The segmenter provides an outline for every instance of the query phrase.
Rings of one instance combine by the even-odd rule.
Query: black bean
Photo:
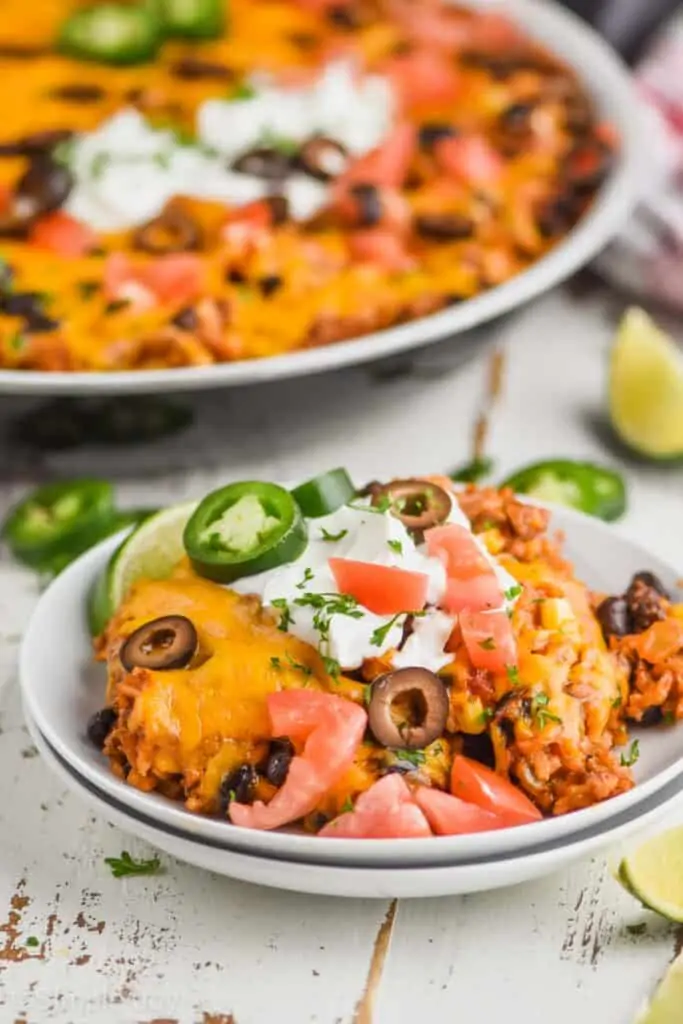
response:
[[[171,321],[172,325],[187,331],[193,331],[197,329],[199,325],[199,320],[196,310],[192,307],[186,307],[178,312]]]
[[[463,755],[477,761],[491,768],[495,768],[495,755],[491,737],[487,732],[475,735],[462,734],[463,744]],[[513,724],[505,719],[498,723],[506,736],[507,743],[512,743],[514,740],[514,732],[509,736],[505,727]]]
[[[664,717],[661,707],[657,706],[652,706],[645,710],[640,720],[637,724],[646,727],[652,727],[661,724]]]
[[[60,325],[60,321],[54,319],[40,312],[25,317],[25,327],[28,333],[46,333],[57,329]]]
[[[7,316],[30,316],[42,312],[43,296],[40,292],[15,292],[4,296],[0,300],[0,308]]]
[[[265,776],[270,783],[279,788],[283,785],[287,777],[291,761],[295,753],[293,745],[287,737],[282,737],[271,740],[269,752],[264,771]]]
[[[531,101],[519,101],[510,105],[502,111],[499,117],[499,125],[506,131],[515,132],[527,130],[529,125],[529,119],[534,110],[535,104]]]
[[[630,585],[632,585],[638,581],[655,590],[663,597],[670,601],[671,598],[669,593],[659,577],[650,571],[640,571],[634,575]]]
[[[474,224],[471,219],[463,215],[454,213],[419,214],[415,220],[415,227],[418,234],[423,237],[435,241],[447,242],[469,238],[474,234]]]
[[[432,150],[436,143],[445,139],[455,137],[459,134],[455,126],[446,122],[425,122],[419,127],[418,139],[420,148],[428,152]]]
[[[98,102],[105,98],[106,92],[101,86],[90,83],[68,83],[56,88],[51,92],[51,96],[56,99],[78,104],[88,104]]]
[[[225,276],[227,281],[234,284],[246,284],[247,278],[243,271],[236,268],[229,268]]]
[[[264,297],[268,297],[275,293],[283,285],[283,280],[281,276],[276,274],[272,274],[261,278],[258,283]]]
[[[380,193],[375,185],[360,183],[351,187],[350,192],[357,201],[359,212],[360,224],[365,227],[370,227],[375,225],[381,221],[382,217],[382,207]]]
[[[92,715],[87,724],[87,734],[88,738],[98,750],[102,750],[109,735],[117,721],[118,716],[116,710],[110,707],[105,707]]]
[[[224,776],[219,789],[218,802],[220,816],[226,816],[230,803],[234,800],[239,803],[252,803],[254,799],[254,791],[258,780],[258,776],[253,765],[246,763]]]
[[[628,605],[625,597],[607,597],[597,608],[596,615],[601,626],[604,637],[608,641],[610,636],[621,637],[628,635],[631,631],[631,625]]]
[[[646,630],[655,622],[665,619],[666,613],[663,604],[664,599],[659,590],[649,584],[640,576],[635,576],[626,593],[625,598],[629,609],[632,628],[632,632],[640,633]]]

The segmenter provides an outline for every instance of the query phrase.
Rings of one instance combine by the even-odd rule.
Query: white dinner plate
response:
[[[565,240],[532,267],[502,285],[447,310],[352,340],[273,357],[199,367],[99,373],[81,372],[74,373],[0,370],[0,393],[35,394],[98,394],[167,392],[242,385],[311,374],[378,359],[459,334],[510,311],[551,288],[591,260],[617,232],[633,206],[643,174],[647,152],[639,103],[628,71],[609,46],[579,18],[549,0],[507,0],[502,6],[536,39],[572,66],[593,96],[600,114],[614,125],[622,142],[613,170],[591,208]],[[491,0],[470,0],[471,6],[491,8]]]
[[[316,863],[419,866],[442,864],[518,851],[545,842],[554,842],[579,830],[600,825],[653,795],[683,772],[683,724],[640,731],[641,756],[635,769],[637,787],[608,801],[570,814],[496,832],[425,839],[383,840],[322,839],[304,834],[258,832],[237,828],[221,820],[191,814],[180,804],[158,795],[141,792],[114,776],[100,753],[88,741],[84,731],[90,715],[105,703],[105,667],[93,664],[91,643],[86,624],[85,609],[89,588],[120,541],[121,534],[97,546],[64,571],[41,596],[25,634],[20,653],[20,677],[25,704],[41,733],[67,763],[97,788],[129,808],[193,837],[228,845],[235,851]],[[562,530],[566,538],[565,550],[580,577],[598,591],[622,593],[635,571],[653,570],[673,592],[676,587],[676,571],[604,523],[567,509],[553,509],[550,530]]]
[[[56,753],[26,713],[27,723],[33,739],[46,763],[75,795],[86,802],[94,812],[129,834],[141,838],[174,857],[201,868],[251,883],[317,895],[370,898],[413,898],[442,896],[493,890],[543,877],[626,839],[635,832],[657,823],[675,808],[683,806],[683,778],[679,777],[636,806],[569,839],[534,846],[520,853],[495,856],[441,866],[422,867],[340,866],[295,862],[254,854],[236,852],[160,825],[148,816],[134,812],[83,778]]]

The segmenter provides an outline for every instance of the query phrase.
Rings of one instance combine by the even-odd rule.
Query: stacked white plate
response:
[[[117,826],[192,864],[248,881],[306,892],[380,898],[442,895],[497,888],[547,874],[616,841],[664,816],[683,795],[683,724],[639,731],[641,756],[635,768],[636,786],[624,795],[575,813],[493,833],[411,840],[335,840],[288,832],[266,833],[239,829],[224,821],[190,814],[181,804],[134,789],[111,774],[108,764],[86,739],[85,727],[90,715],[104,704],[105,668],[94,664],[84,611],[88,589],[121,538],[108,539],[65,571],[42,596],[23,640],[20,669],[27,722],[36,743],[48,765],[97,812]],[[673,569],[600,522],[564,509],[555,509],[551,528],[564,531],[568,557],[573,561],[577,574],[597,590],[609,593],[622,593],[634,572],[649,568],[674,591],[677,574]]]

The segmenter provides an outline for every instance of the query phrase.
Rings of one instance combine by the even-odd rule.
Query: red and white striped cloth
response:
[[[648,110],[651,128],[646,142],[652,151],[652,170],[643,186],[644,191],[640,204],[621,233],[598,259],[596,266],[601,275],[619,287],[639,297],[683,311],[683,17],[675,18],[635,72],[641,95]]]

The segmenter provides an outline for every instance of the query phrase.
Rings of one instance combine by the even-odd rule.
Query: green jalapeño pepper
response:
[[[151,0],[151,6],[159,18],[166,36],[190,39],[210,39],[217,38],[224,34],[228,28],[226,14],[227,6],[225,0]]]
[[[140,5],[113,2],[105,3],[77,10],[62,23],[57,44],[60,51],[77,59],[119,65],[130,65],[149,61],[155,57],[161,42],[160,22],[152,10]]]
[[[185,549],[196,572],[202,576],[220,583],[229,583],[240,578],[257,574],[294,561],[303,553],[307,544],[307,528],[300,509],[292,495],[282,487],[272,483],[248,481],[228,485],[208,495],[199,505],[186,525],[183,538]]]
[[[502,486],[510,488],[519,494],[524,494],[536,499],[566,506],[607,521],[612,521],[621,517],[625,511],[627,502],[625,485],[621,476],[615,471],[592,463],[569,460],[548,460],[527,466],[509,477]]]
[[[109,482],[93,479],[84,479],[68,482],[49,484],[38,489],[12,509],[2,527],[1,536],[17,559],[42,571],[54,571],[55,566],[62,566],[109,533],[114,516],[113,489]]]
[[[303,483],[293,490],[292,494],[304,515],[309,518],[316,518],[331,514],[350,501],[356,495],[356,490],[346,470],[342,468],[336,468]]]

